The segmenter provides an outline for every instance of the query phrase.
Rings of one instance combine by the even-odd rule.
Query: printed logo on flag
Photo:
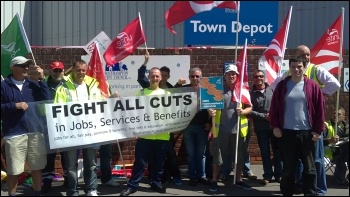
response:
[[[127,34],[128,33],[122,32],[119,35],[118,33],[117,39],[120,39],[117,42],[117,46],[120,48],[124,47],[123,48],[127,47],[132,46],[132,40],[133,40],[132,36]]]
[[[328,37],[326,39],[328,45],[338,44],[336,43],[340,42],[340,38],[339,33],[337,29],[331,29],[333,30],[328,29],[327,31]]]
[[[2,48],[6,50],[6,51],[10,53],[14,50],[16,43],[14,42],[9,43],[11,44],[5,45],[1,45]]]

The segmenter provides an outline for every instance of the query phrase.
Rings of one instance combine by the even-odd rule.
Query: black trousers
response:
[[[302,175],[303,185],[303,192],[305,196],[312,196],[316,195],[316,171],[314,159],[315,155],[315,151],[316,143],[312,139],[312,135],[310,130],[294,130],[282,129],[282,136],[279,140],[279,145],[282,159],[283,163],[283,169],[282,178],[280,186],[281,191],[284,196],[292,196],[294,188],[295,182],[295,164],[298,158],[300,158],[303,164],[304,168]]]

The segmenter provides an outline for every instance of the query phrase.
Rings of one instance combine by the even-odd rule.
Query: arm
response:
[[[317,69],[317,78],[322,85],[323,83],[324,87],[320,90],[322,90],[322,92],[328,95],[331,95],[337,91],[341,86],[338,80],[330,73],[323,67],[322,66],[318,66]]]
[[[252,110],[250,113],[250,115],[253,119],[266,120],[268,113],[262,113],[255,111]]]
[[[311,96],[314,98],[313,101],[315,111],[314,115],[317,117],[313,117],[314,125],[315,126],[311,126],[314,128],[314,132],[320,135],[324,132],[325,128],[325,123],[324,125],[325,119],[325,102],[323,94],[319,88],[317,84],[315,84],[313,88],[315,90]]]
[[[145,54],[145,59],[143,64],[138,70],[138,77],[137,81],[138,81],[142,88],[146,88],[149,87],[150,84],[148,79],[145,74],[146,73],[147,65],[147,64],[149,60],[149,54],[147,50]]]

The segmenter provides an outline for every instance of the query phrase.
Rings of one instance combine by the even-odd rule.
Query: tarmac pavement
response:
[[[217,192],[209,192],[209,186],[198,183],[195,187],[188,185],[189,180],[183,176],[183,184],[178,186],[171,182],[164,184],[167,189],[165,194],[162,194],[152,191],[149,186],[147,177],[144,177],[137,192],[129,196],[282,196],[279,187],[279,183],[275,182],[270,183],[265,186],[260,184],[259,182],[262,178],[263,170],[261,165],[251,165],[254,174],[258,176],[258,180],[250,180],[244,179],[245,182],[253,188],[248,191],[237,187],[232,184],[233,180],[233,173],[231,173],[231,180],[224,183],[218,182],[219,187]],[[328,171],[327,176],[328,192],[326,196],[349,196],[349,184],[347,181],[345,185],[338,185],[330,171]],[[101,185],[100,180],[97,191],[99,196],[118,196],[122,190],[126,188],[125,179],[123,180],[119,180],[120,186],[116,187]],[[52,190],[44,196],[65,196],[65,188],[62,182],[55,181],[53,184]],[[17,191],[18,196],[26,196],[35,195],[32,189],[26,186],[20,185]],[[78,187],[80,196],[85,196],[83,179],[80,178]],[[8,196],[6,184],[2,182],[1,187],[1,196]],[[299,197],[303,195],[295,195]]]

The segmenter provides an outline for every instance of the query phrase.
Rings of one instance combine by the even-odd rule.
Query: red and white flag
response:
[[[176,1],[166,12],[165,17],[166,25],[170,30],[172,33],[176,34],[175,30],[171,27],[193,16],[198,13],[206,11],[209,11],[216,7],[219,8],[227,8],[239,11],[239,1]]]
[[[100,55],[99,50],[98,44],[96,41],[94,47],[86,74],[87,75],[96,79],[99,83],[98,87],[101,91],[103,96],[107,98],[109,97],[108,85],[105,77],[104,70]]]
[[[343,44],[341,42],[342,18],[342,13],[327,30],[316,44],[311,50],[310,58],[310,62],[317,65],[325,67],[330,73],[334,74],[338,74],[339,59],[340,53],[340,47],[341,43],[343,48]]]
[[[235,94],[232,96],[232,100],[236,102],[243,103],[251,106],[252,105],[249,92],[248,76],[247,67],[247,38],[245,41],[245,45],[238,58],[236,65],[239,72],[237,81],[235,85]]]
[[[104,58],[106,62],[107,65],[113,65],[117,63],[126,57],[134,53],[134,52],[137,48],[137,47],[146,42],[146,39],[142,27],[140,18],[139,17],[135,19],[125,27],[121,33],[119,33],[109,46],[104,54]]]
[[[290,23],[292,12],[292,5],[282,25],[273,39],[270,44],[264,52],[259,60],[259,65],[266,68],[266,82],[270,85],[277,77],[280,71],[286,47],[287,42]]]

